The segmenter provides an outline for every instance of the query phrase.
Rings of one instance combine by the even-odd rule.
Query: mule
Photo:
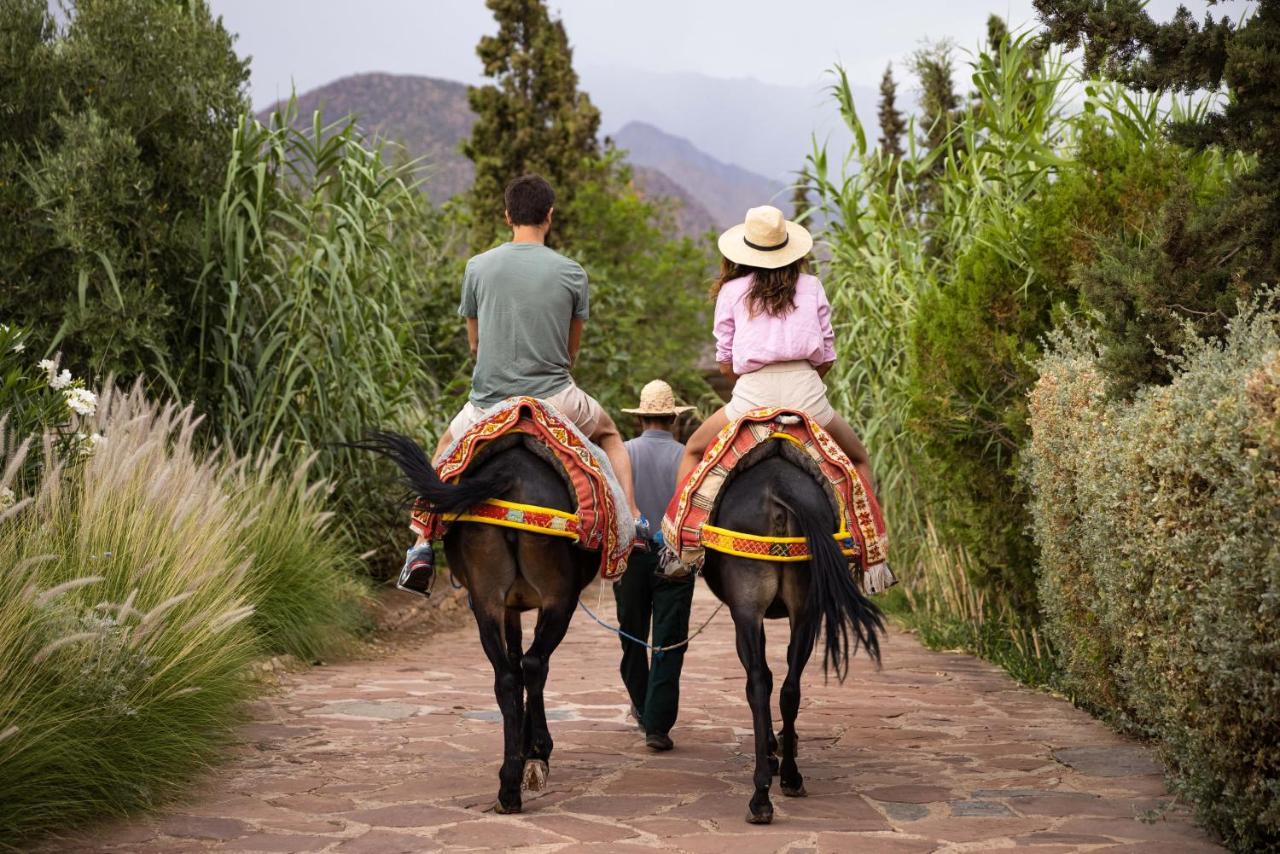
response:
[[[522,787],[539,792],[546,784],[553,745],[547,722],[543,695],[551,656],[564,637],[583,590],[599,572],[599,552],[583,549],[560,537],[459,520],[450,526],[443,542],[450,569],[469,594],[482,646],[495,674],[494,693],[503,718],[504,742],[495,812],[506,814],[522,811]],[[535,440],[512,436],[493,441],[454,485],[442,482],[424,451],[409,438],[392,433],[377,433],[357,447],[384,454],[397,464],[412,495],[446,514],[460,513],[481,502],[496,498],[573,513],[575,503],[563,476],[554,466],[524,443]],[[539,610],[531,644],[523,648],[521,613]]]
[[[803,777],[797,765],[797,735],[795,725],[801,698],[801,676],[824,628],[823,674],[834,671],[840,683],[846,678],[850,656],[861,646],[879,665],[879,636],[884,629],[881,611],[864,596],[832,534],[837,531],[835,513],[814,469],[790,443],[775,439],[752,451],[729,476],[709,521],[720,528],[762,536],[804,536],[811,559],[787,564],[707,550],[703,573],[712,592],[729,607],[735,627],[737,652],[747,676],[746,693],[753,720],[755,757],[754,790],[746,820],[763,825],[772,822],[773,808],[769,793],[775,767],[784,796],[806,796]],[[773,730],[770,706],[774,679],[766,661],[764,620],[787,617],[792,632],[787,652],[787,674],[778,695],[782,723],[780,764],[776,758],[779,741]]]

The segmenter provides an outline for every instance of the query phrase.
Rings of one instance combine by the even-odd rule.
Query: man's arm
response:
[[[479,335],[478,330],[478,319],[473,317],[467,317],[466,322],[467,335],[470,352],[473,358],[477,356],[478,352]]]
[[[568,336],[568,350],[571,367],[575,365],[580,350],[581,340],[585,323],[583,319],[574,317],[571,321]]]

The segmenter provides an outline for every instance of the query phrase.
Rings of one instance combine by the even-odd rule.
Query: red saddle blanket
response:
[[[839,538],[851,537],[854,546],[845,553],[855,553],[861,569],[878,577],[891,577],[887,569],[887,536],[882,514],[873,492],[832,437],[807,415],[794,410],[769,408],[750,411],[720,433],[688,480],[679,487],[663,519],[662,528],[666,543],[686,566],[701,566],[705,547],[716,547],[708,538],[725,536],[726,532],[704,529],[729,474],[750,451],[773,438],[781,437],[790,440],[813,460],[831,488],[841,529]],[[754,546],[745,542],[739,545],[744,554]]]
[[[571,486],[576,504],[573,520],[567,520],[566,514],[546,508],[526,507],[499,501],[485,502],[460,516],[446,518],[422,503],[414,506],[410,526],[418,535],[433,540],[442,539],[451,523],[460,519],[531,529],[546,528],[550,534],[565,535],[567,527],[582,548],[600,551],[601,576],[613,580],[625,570],[633,539],[625,529],[633,525],[629,513],[619,514],[620,496],[615,493],[614,479],[601,452],[551,406],[529,396],[507,400],[458,438],[435,467],[444,482],[455,482],[490,442],[513,433],[526,433],[547,448],[559,462]]]

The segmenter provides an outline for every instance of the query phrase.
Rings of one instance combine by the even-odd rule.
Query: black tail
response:
[[[511,479],[507,474],[495,470],[478,477],[465,477],[457,484],[447,484],[440,479],[427,455],[416,442],[406,436],[391,432],[374,431],[362,442],[351,443],[350,447],[374,452],[390,458],[401,470],[403,481],[413,495],[431,505],[434,510],[446,514],[460,513],[481,502],[502,494],[511,486]]]
[[[811,620],[820,620],[825,629],[824,674],[834,670],[840,682],[847,676],[849,658],[861,645],[878,665],[880,660],[879,633],[885,629],[880,609],[860,591],[849,568],[848,560],[841,552],[832,534],[832,515],[823,496],[821,506],[816,506],[813,496],[802,496],[792,491],[787,483],[778,483],[781,502],[797,521],[810,551],[810,582],[806,607]],[[816,644],[819,624],[813,623],[812,642]]]

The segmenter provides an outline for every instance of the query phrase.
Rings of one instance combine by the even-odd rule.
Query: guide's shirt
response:
[[[587,320],[589,308],[587,275],[580,265],[541,244],[509,242],[469,259],[465,269],[459,315],[477,320],[479,341],[469,400],[482,410],[520,394],[545,400],[572,384],[568,338],[571,319]]]
[[[625,443],[633,472],[634,492],[637,505],[641,512],[656,528],[673,496],[676,489],[679,464],[684,452],[684,445],[676,441],[669,431],[650,429]]]

